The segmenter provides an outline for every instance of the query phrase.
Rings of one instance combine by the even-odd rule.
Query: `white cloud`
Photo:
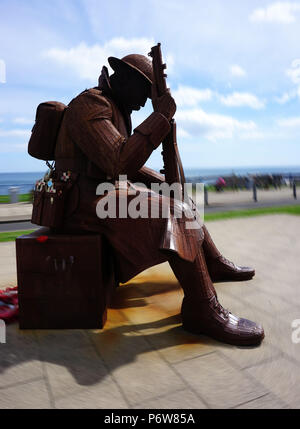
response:
[[[182,107],[186,106],[191,107],[196,107],[200,103],[204,101],[210,101],[213,97],[217,97],[220,101],[223,104],[230,107],[239,107],[246,106],[250,107],[254,109],[261,109],[265,107],[265,102],[260,100],[254,95],[250,93],[243,93],[235,92],[231,94],[225,96],[218,93],[209,89],[199,89],[183,85],[179,85],[178,89],[171,92],[174,98],[178,107]]]
[[[24,125],[28,125],[32,124],[33,126],[34,120],[32,119],[22,117],[18,117],[12,120],[14,121],[11,122],[18,124]]]
[[[177,127],[177,137],[180,138],[190,138],[191,136],[185,129],[181,127]]]
[[[270,133],[266,133],[264,130],[264,132],[263,132],[255,129],[251,130],[243,132],[240,133],[239,138],[242,140],[262,140],[267,138],[268,136],[270,139]]]
[[[296,59],[292,61],[290,68],[286,70],[286,73],[287,75],[291,80],[294,84],[300,84],[300,59]]]
[[[278,125],[282,127],[292,128],[296,127],[300,127],[300,117],[292,117],[290,118],[282,119],[278,120]]]
[[[300,99],[300,59],[296,59],[294,60],[293,60],[290,66],[286,71],[286,75],[290,78],[291,82],[296,86],[294,89],[289,91],[285,93],[280,97],[276,97],[275,100],[280,104],[284,104],[289,101],[297,97],[297,95]]]
[[[213,92],[209,89],[199,89],[182,85],[179,85],[178,89],[174,91],[172,91],[172,95],[176,101],[177,106],[196,106],[199,102],[204,101],[208,101],[212,99]]]
[[[242,133],[250,133],[255,131],[258,129],[254,121],[240,121],[230,116],[215,114],[211,114],[206,112],[201,109],[191,109],[189,110],[181,110],[176,113],[176,118],[180,127],[191,136],[195,137],[200,136],[207,138],[208,140],[215,141],[219,139],[230,139],[238,137],[241,137]]]
[[[291,23],[296,21],[296,14],[300,9],[300,4],[295,2],[276,2],[271,4],[265,8],[261,8],[255,9],[248,19],[253,22],[274,22],[288,24],[286,23]]]
[[[13,130],[1,130],[0,128],[0,137],[16,137],[29,138],[31,134],[31,131],[29,130],[11,129]]]
[[[297,96],[297,91],[291,91],[283,94],[279,97],[275,97],[275,101],[280,104],[285,104],[289,101],[293,99]]]
[[[26,143],[9,143],[9,144],[2,142],[0,142],[0,153],[12,153],[19,152],[24,153],[24,151],[27,155],[27,148],[28,144]]]
[[[235,64],[230,66],[230,72],[232,75],[233,76],[238,77],[242,77],[246,76],[246,72],[243,68],[238,65]]]
[[[167,74],[173,73],[172,72],[174,67],[175,59],[174,61],[174,56],[172,54],[168,53],[165,60],[163,59],[167,65],[167,69],[166,70]]]
[[[92,46],[88,46],[85,42],[80,43],[78,46],[68,49],[53,48],[46,51],[43,55],[64,67],[72,69],[78,74],[80,78],[95,81],[101,70],[103,64],[107,64],[107,58],[110,56],[115,56],[120,58],[131,53],[135,53],[147,55],[151,47],[155,44],[154,39],[142,38],[136,38],[128,39],[121,37],[114,38],[102,45],[96,44]],[[174,58],[169,54],[165,56],[168,61],[168,71],[170,71],[174,62]]]
[[[265,104],[264,102],[260,100],[254,95],[250,93],[243,93],[235,92],[226,96],[220,96],[220,99],[221,103],[227,106],[232,107],[237,107],[246,106],[250,107],[254,109],[260,109],[264,108]]]
[[[29,139],[31,135],[31,131],[23,129],[7,129],[9,130],[0,129],[0,153],[27,152],[27,148]]]
[[[0,59],[0,83],[6,83],[6,65],[4,60]]]

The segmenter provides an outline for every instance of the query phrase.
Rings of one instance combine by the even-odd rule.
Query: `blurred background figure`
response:
[[[224,190],[224,189],[226,186],[226,181],[223,179],[225,178],[219,177],[216,182],[215,184],[215,188],[217,192],[225,191]]]

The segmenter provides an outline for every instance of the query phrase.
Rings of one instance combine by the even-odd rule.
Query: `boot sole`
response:
[[[228,277],[225,275],[216,277],[211,276],[211,279],[213,283],[228,282],[242,281],[251,280],[254,276],[256,274],[237,274],[230,277],[230,275],[228,275]]]
[[[218,341],[224,343],[237,346],[255,346],[260,345],[265,336],[264,332],[262,336],[258,337],[248,338],[243,339],[239,338],[224,338],[219,337],[216,335],[197,330],[192,328],[192,329],[188,328],[183,324],[182,326],[184,330],[190,333],[197,335],[203,335]]]

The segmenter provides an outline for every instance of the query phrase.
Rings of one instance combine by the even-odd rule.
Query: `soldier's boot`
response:
[[[250,267],[239,266],[235,264],[227,259],[220,253],[212,239],[206,227],[203,226],[204,235],[203,248],[210,277],[213,282],[233,281],[237,281],[250,280],[255,274],[255,270]]]
[[[260,343],[264,337],[264,332],[263,328],[252,321],[235,316],[227,310],[222,307],[218,300],[217,295],[209,275],[206,264],[203,250],[201,247],[198,254],[194,262],[185,261],[175,254],[172,254],[168,260],[173,271],[184,291],[184,296],[182,304],[181,312],[183,328],[188,331],[197,334],[206,335],[220,341],[235,345],[243,346],[256,345]]]

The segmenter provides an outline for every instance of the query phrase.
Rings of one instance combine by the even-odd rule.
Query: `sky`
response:
[[[99,75],[109,56],[122,57],[131,53],[147,54],[155,43],[161,42],[164,60],[167,64],[168,84],[177,104],[176,114],[178,145],[185,168],[202,168],[264,166],[287,166],[300,165],[300,24],[300,1],[234,0],[142,0],[52,0],[47,2],[39,0],[0,0],[0,172],[44,171],[46,164],[27,155],[27,146],[35,116],[36,107],[43,101],[54,100],[67,104],[84,89],[96,86]],[[133,123],[135,127],[152,112],[150,99],[143,110],[133,113]],[[160,148],[151,155],[147,163],[151,168],[162,168]]]

